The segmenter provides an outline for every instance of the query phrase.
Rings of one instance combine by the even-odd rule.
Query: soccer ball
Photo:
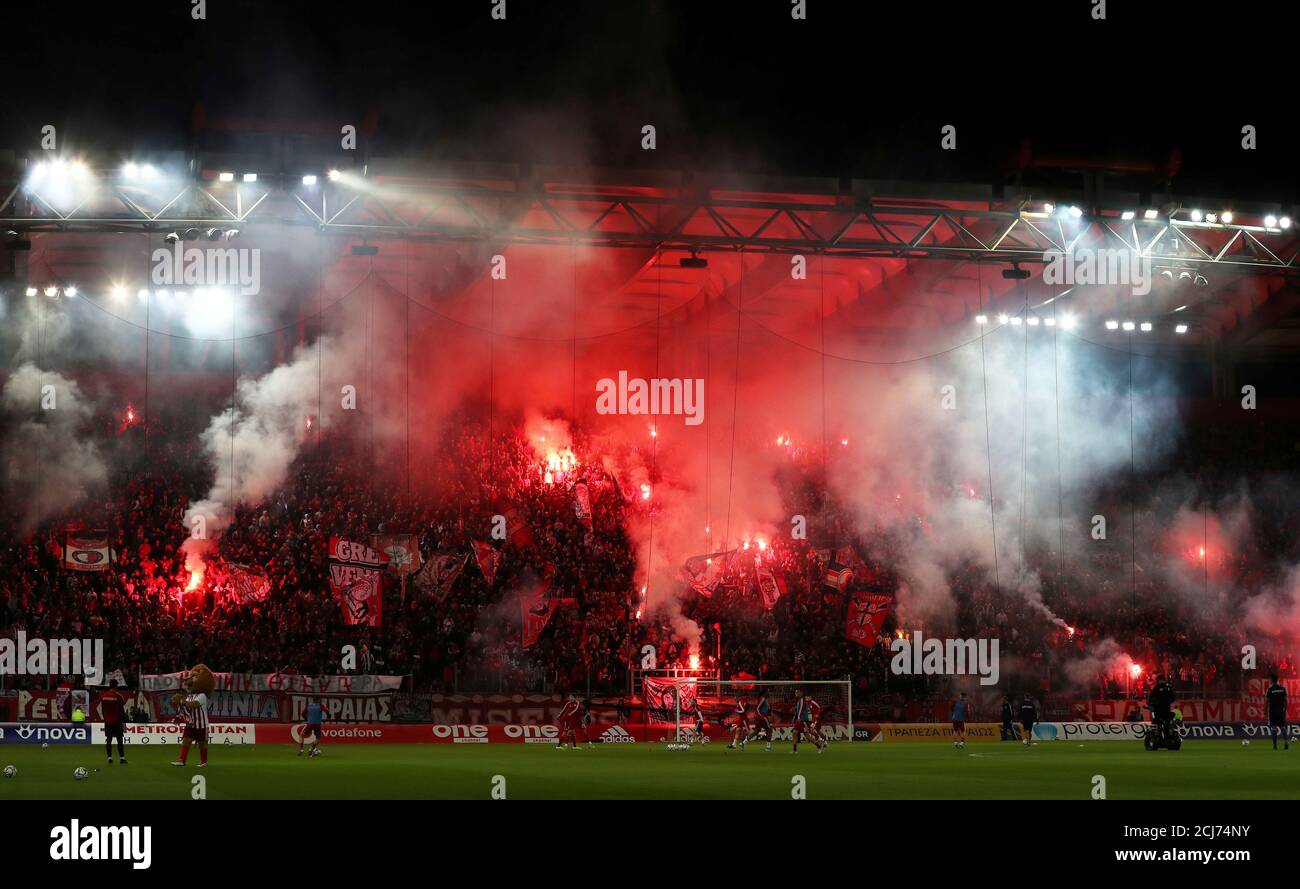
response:
[[[13,765],[6,765],[3,770],[3,773],[6,778],[11,778],[15,777],[17,773],[17,768]]]
[[[74,778],[77,780],[85,780],[88,776],[88,772],[86,768],[82,767],[77,767],[74,771]]]
[[[1242,746],[1244,747],[1248,747],[1250,742],[1248,741],[1250,740],[1243,740],[1242,742]]]

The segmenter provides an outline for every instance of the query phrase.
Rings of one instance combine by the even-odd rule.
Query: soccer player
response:
[[[112,743],[115,738],[118,746],[119,764],[127,764],[124,752],[125,698],[117,689],[118,684],[116,679],[110,679],[109,690],[101,696],[100,705],[104,723],[105,745],[108,764],[113,764]]]
[[[573,748],[578,750],[577,741],[577,727],[580,719],[579,712],[581,708],[576,695],[570,694],[557,718],[559,730],[559,739],[556,749],[563,749],[566,740],[571,734],[573,738]]]
[[[762,737],[765,742],[765,752],[772,752],[772,731],[770,719],[771,707],[764,694],[759,699],[756,706],[749,737],[749,741]]]
[[[588,748],[593,748],[593,744],[590,737],[589,728],[593,720],[591,713],[589,699],[583,699],[580,703],[580,717],[578,723],[578,727],[581,731],[583,740],[586,742]],[[577,742],[576,733],[575,735],[575,746]]]
[[[733,727],[733,740],[728,749],[738,749],[743,750],[748,737],[749,718],[748,713],[748,706],[744,698],[740,697],[736,702],[734,714],[735,723]]]
[[[1025,747],[1029,748],[1031,744],[1033,724],[1038,720],[1036,707],[1030,695],[1026,693],[1019,707],[1019,717],[1022,733],[1022,741]]]
[[[821,741],[821,749],[828,745],[821,729],[822,706],[816,700],[810,697],[809,700],[809,710],[810,718],[808,726],[809,732],[817,739]]]
[[[1287,722],[1287,702],[1288,696],[1285,687],[1279,683],[1279,676],[1275,673],[1270,676],[1272,683],[1266,693],[1269,715],[1270,732],[1272,736],[1273,750],[1277,749],[1278,734],[1282,733],[1284,744],[1284,749],[1289,751],[1289,738]]]
[[[180,705],[185,715],[185,725],[180,758],[170,764],[174,766],[183,767],[186,763],[190,748],[193,743],[198,743],[200,752],[199,768],[206,767],[208,752],[208,733],[209,725],[207,696],[203,692],[194,692],[195,678],[192,672],[185,678],[185,686],[188,693]]]
[[[697,702],[696,709],[696,716],[694,724],[694,734],[698,743],[704,744],[709,742],[706,731],[707,725],[702,708]]]
[[[959,749],[964,747],[966,743],[966,723],[969,719],[970,705],[966,692],[962,691],[957,700],[953,703],[951,715],[952,725],[955,736],[954,747]]]
[[[811,698],[805,697],[800,689],[794,689],[795,698],[793,713],[793,745],[791,753],[797,754],[800,737],[806,734],[813,740],[819,753],[823,751],[825,742],[815,728],[813,710],[815,703]]]
[[[307,709],[307,716],[306,725],[300,739],[300,748],[297,755],[301,756],[304,751],[307,734],[313,735],[313,741],[309,756],[317,756],[323,735],[323,706],[318,702],[309,702]]]
[[[1005,741],[1010,740],[1014,740],[1016,736],[1013,728],[1014,712],[1009,696],[1004,696],[1001,708],[1002,725],[1001,730],[1001,740]]]

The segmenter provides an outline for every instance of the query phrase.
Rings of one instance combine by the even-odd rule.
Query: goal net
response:
[[[852,688],[849,680],[792,681],[784,680],[721,680],[697,678],[674,678],[645,676],[642,681],[642,693],[647,713],[647,722],[664,726],[665,735],[680,739],[694,738],[697,715],[703,717],[706,728],[731,727],[735,724],[738,702],[743,699],[751,720],[762,702],[766,700],[767,715],[775,740],[790,739],[797,691],[820,704],[822,733],[829,740],[852,740]]]

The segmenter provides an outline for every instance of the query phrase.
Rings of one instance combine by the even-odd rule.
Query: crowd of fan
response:
[[[817,483],[816,458],[781,484],[791,512],[814,516],[822,540],[756,539],[728,560],[709,595],[679,585],[680,607],[647,612],[638,587],[636,547],[628,534],[629,511],[654,509],[604,470],[546,481],[537,455],[517,431],[490,435],[472,423],[455,424],[434,465],[422,465],[418,482],[400,472],[375,473],[361,445],[327,437],[298,456],[289,478],[264,503],[239,505],[208,555],[205,574],[195,590],[179,545],[186,539],[183,516],[213,479],[205,476],[197,437],[169,433],[160,417],[147,438],[136,428],[140,459],[120,467],[100,500],[20,533],[18,511],[4,515],[6,545],[0,553],[0,624],[35,637],[103,637],[115,666],[131,674],[169,672],[201,660],[225,671],[339,673],[342,644],[359,644],[367,671],[411,675],[414,686],[442,691],[625,690],[646,646],[653,646],[658,668],[720,670],[723,674],[806,680],[854,677],[861,695],[925,696],[937,692],[924,677],[894,677],[888,668],[896,633],[907,633],[892,617],[876,644],[862,646],[843,634],[847,597],[858,591],[897,594],[906,543],[894,530],[856,531],[847,507]],[[1004,682],[1034,692],[1073,687],[1082,695],[1120,696],[1139,689],[1157,670],[1188,686],[1227,693],[1239,688],[1243,628],[1229,620],[1207,624],[1153,578],[1140,582],[1114,551],[1062,559],[1052,550],[1033,554],[1041,578],[1041,602],[993,582],[985,565],[949,565],[955,619],[942,630],[1001,639]],[[331,535],[368,543],[373,533],[410,531],[426,559],[436,553],[465,553],[466,569],[437,595],[416,588],[411,578],[386,580],[382,623],[377,627],[347,625],[328,584],[327,543]],[[70,572],[62,566],[64,532],[76,525],[107,529],[115,557],[106,571]],[[493,517],[513,506],[528,522],[531,543],[491,541],[503,560],[490,585],[474,561],[472,541],[489,541]],[[524,647],[520,595],[537,593],[565,599],[530,646]],[[1134,690],[1106,664],[1079,672],[1108,639],[1147,667]],[[260,601],[240,602],[232,593],[231,566],[244,566],[270,580],[270,592]],[[760,563],[781,579],[784,592],[769,611],[759,594],[755,569]],[[825,583],[828,560],[850,552],[854,576],[845,589]],[[1295,676],[1294,658],[1280,643],[1258,653],[1263,665]],[[593,505],[590,526],[576,512],[572,480],[586,477]],[[578,435],[574,444],[581,465],[599,466]],[[1250,565],[1220,567],[1239,579],[1251,579]],[[1270,531],[1279,552],[1295,539]]]

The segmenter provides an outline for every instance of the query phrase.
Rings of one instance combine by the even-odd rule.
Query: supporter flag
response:
[[[680,695],[680,712],[684,722],[688,716],[693,720],[697,702],[697,683],[692,680],[685,681],[665,678],[645,677],[643,681],[643,698],[647,724],[652,725],[675,725],[678,709],[678,698]]]
[[[67,569],[77,571],[102,571],[108,568],[111,561],[115,560],[115,554],[110,550],[107,532],[102,530],[86,531],[67,531],[64,550],[64,564]]]
[[[758,587],[762,598],[765,610],[770,611],[782,595],[788,591],[784,578],[766,566],[760,566],[757,570]]]
[[[540,585],[534,593],[520,598],[523,623],[522,638],[523,647],[528,648],[534,645],[556,611],[565,606],[577,606],[577,600],[569,597],[561,597],[547,598],[546,593],[549,588],[549,581]]]
[[[232,563],[228,565],[228,574],[231,592],[234,597],[239,603],[244,604],[263,601],[269,592],[271,585],[270,580],[265,576],[242,565]]]
[[[734,550],[698,555],[687,559],[681,571],[681,577],[698,595],[708,598],[712,596],[721,579],[722,572]]]
[[[364,544],[331,536],[328,551],[330,589],[342,608],[345,622],[350,625],[361,624],[378,627],[382,625],[382,583],[381,576],[383,565],[380,553]]]
[[[837,549],[834,554],[835,560],[851,569],[855,577],[864,578],[871,574],[867,565],[860,557],[854,547],[850,545],[846,545]]]
[[[852,569],[836,561],[832,561],[827,565],[824,581],[825,586],[843,592],[852,580]]]
[[[620,501],[627,502],[630,498],[624,494],[623,488],[620,484],[616,475],[612,470],[606,468],[605,471],[606,480],[611,490],[613,491]]]
[[[878,640],[893,602],[892,598],[885,596],[860,593],[855,595],[849,600],[845,621],[845,637],[849,640],[865,646],[873,645]]]
[[[593,531],[593,523],[590,496],[587,483],[581,480],[573,485],[575,515],[587,526],[589,536]]]
[[[515,506],[511,506],[503,512],[506,523],[506,528],[508,540],[517,547],[524,548],[534,546],[535,542],[531,530],[520,509]]]
[[[477,565],[490,587],[492,584],[501,560],[501,553],[486,542],[473,541],[472,545]]]
[[[415,584],[425,594],[434,596],[440,601],[445,599],[455,581],[459,576],[468,560],[468,554],[435,553],[429,559],[416,577]]]
[[[121,668],[109,672],[105,672],[100,678],[98,682],[92,682],[88,676],[85,683],[88,686],[107,686],[112,679],[117,681],[119,688],[126,689],[127,685],[125,676]]]
[[[416,535],[410,534],[374,534],[372,538],[372,545],[380,554],[381,559],[391,573],[401,576],[413,573],[421,568],[422,561]]]

